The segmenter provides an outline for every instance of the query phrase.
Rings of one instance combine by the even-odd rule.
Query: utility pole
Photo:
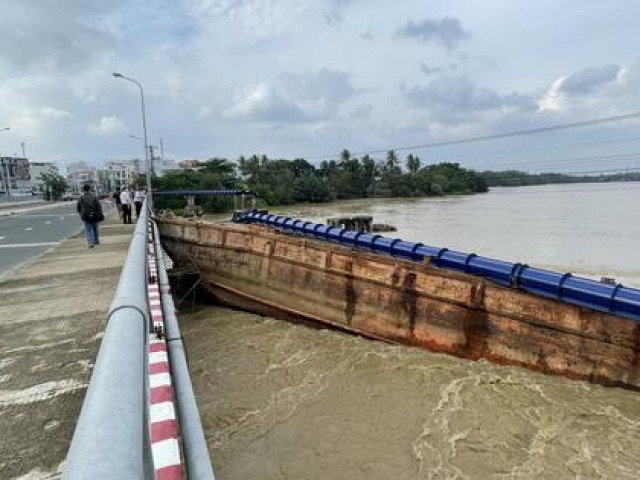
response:
[[[25,142],[21,142],[21,146],[23,158],[28,158],[26,157],[25,146]]]
[[[6,158],[4,160],[3,158],[4,175],[6,187],[6,191],[9,198],[12,199],[11,171],[10,159]]]
[[[155,161],[154,152],[154,148],[156,148],[152,145],[149,145],[149,151],[150,167],[151,170],[150,173],[151,176],[154,172],[154,159]]]
[[[0,168],[3,178],[5,185],[7,195],[11,198],[11,190],[9,166],[6,161],[9,158],[5,159],[0,156]],[[0,132],[8,131],[12,128],[9,127],[3,127],[5,128],[0,128]]]

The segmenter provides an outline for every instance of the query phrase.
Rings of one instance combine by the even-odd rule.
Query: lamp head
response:
[[[112,77],[119,78],[123,77],[123,75],[119,73],[113,73],[112,75],[114,76]]]

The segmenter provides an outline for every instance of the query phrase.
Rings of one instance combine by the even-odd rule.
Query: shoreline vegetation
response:
[[[461,167],[459,163],[447,162],[424,164],[417,155],[410,154],[402,161],[393,149],[387,153],[386,160],[377,162],[368,155],[358,158],[352,156],[348,150],[343,150],[338,160],[325,160],[316,166],[304,159],[271,159],[264,155],[241,156],[235,163],[223,158],[214,158],[204,161],[190,161],[190,168],[179,171],[166,172],[164,176],[154,178],[154,187],[159,190],[188,189],[246,189],[255,193],[258,199],[257,206],[263,208],[302,203],[326,203],[331,201],[364,198],[427,197],[483,193],[496,186],[525,186],[558,183],[588,183],[618,181],[640,181],[640,173],[622,173],[596,176],[553,173],[532,174],[519,171],[477,171]],[[233,199],[226,197],[202,197],[197,200],[206,213],[221,213],[233,210]],[[180,198],[158,197],[156,203],[157,208],[179,210],[184,207],[184,200]]]

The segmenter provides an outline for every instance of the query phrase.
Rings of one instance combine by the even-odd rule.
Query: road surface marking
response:
[[[23,230],[28,231],[34,230],[33,229],[33,227],[27,227]]]
[[[4,244],[0,245],[0,248],[30,248],[32,247],[51,246],[57,245],[61,242],[41,242],[39,243],[34,243],[12,244]]]
[[[0,240],[4,240],[6,237],[7,236],[0,236]]]
[[[44,224],[49,225],[53,222],[49,220],[49,221],[44,222],[46,223]]]
[[[74,216],[78,215],[72,212],[68,212],[70,213],[60,214],[61,213],[55,214],[45,214],[27,215],[23,215],[22,218],[27,218],[31,219],[40,218],[58,218],[63,219],[67,217]],[[16,216],[13,217],[16,218]]]

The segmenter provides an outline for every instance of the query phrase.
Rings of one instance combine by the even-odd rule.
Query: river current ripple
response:
[[[640,393],[610,388],[538,374],[516,367],[496,366],[484,361],[475,362],[403,346],[394,346],[333,331],[319,330],[215,306],[200,307],[180,316],[201,416],[217,475],[221,479],[538,479],[589,478],[636,479],[640,470]],[[603,186],[563,186],[497,190],[486,195],[433,200],[346,202],[319,207],[299,207],[287,215],[318,219],[337,214],[374,212],[375,219],[397,224],[400,237],[506,259],[527,261],[537,266],[556,266],[582,274],[618,276],[630,285],[640,285],[637,251],[640,240],[640,184],[612,184]],[[461,238],[460,212],[468,214],[477,230]],[[511,233],[536,220],[533,238]],[[632,199],[637,208],[613,208]],[[596,205],[590,214],[583,210]]]

